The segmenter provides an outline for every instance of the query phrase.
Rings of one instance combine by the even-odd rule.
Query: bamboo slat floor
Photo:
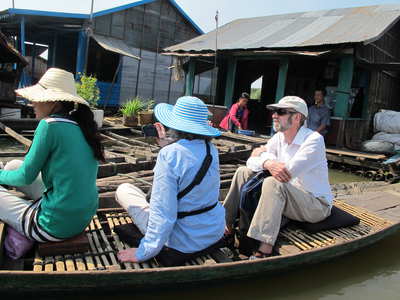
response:
[[[138,269],[161,268],[155,258],[143,263],[119,263],[116,257],[116,253],[120,250],[130,247],[121,241],[119,237],[114,230],[114,227],[123,224],[131,223],[132,221],[128,214],[121,209],[106,209],[100,211],[93,219],[86,231],[90,244],[91,251],[83,254],[65,255],[61,255],[54,257],[41,257],[36,253],[33,263],[31,266],[35,272],[55,272],[91,270],[113,270],[125,269],[127,270]],[[312,234],[308,233],[303,230],[290,225],[280,232],[278,241],[280,254],[285,255],[308,251],[349,241],[369,234],[391,225],[390,221],[383,219],[372,214],[363,209],[357,208],[342,201],[335,201],[336,206],[360,218],[361,224],[349,227],[323,231]],[[209,255],[205,255],[196,259],[190,261],[185,265],[195,265],[212,264],[232,261],[224,252],[218,251]],[[248,258],[236,255],[235,260]]]

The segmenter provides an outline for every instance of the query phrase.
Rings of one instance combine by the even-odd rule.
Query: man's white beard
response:
[[[274,131],[279,132],[283,132],[291,128],[292,126],[292,115],[290,115],[287,121],[286,126],[282,126],[281,122],[278,120],[276,123],[274,120],[273,124],[273,127]]]

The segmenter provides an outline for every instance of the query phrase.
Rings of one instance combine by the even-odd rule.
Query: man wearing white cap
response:
[[[244,183],[256,172],[267,170],[272,175],[264,180],[261,194],[257,208],[251,221],[247,236],[261,242],[260,246],[252,258],[261,258],[270,256],[279,232],[283,215],[290,219],[314,223],[322,220],[330,215],[333,199],[328,179],[328,172],[324,141],[322,135],[303,126],[308,114],[307,106],[304,100],[295,96],[286,96],[277,103],[266,107],[273,111],[273,126],[276,133],[265,146],[254,149],[250,157],[247,161],[247,166],[239,168],[236,172],[224,203],[226,210],[227,235],[233,232],[232,225],[236,219],[239,207],[240,190]]]

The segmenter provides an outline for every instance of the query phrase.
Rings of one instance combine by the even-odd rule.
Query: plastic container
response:
[[[253,130],[245,130],[241,129],[243,130],[237,130],[238,135],[239,134],[242,134],[248,136],[253,136],[255,135],[255,131]]]

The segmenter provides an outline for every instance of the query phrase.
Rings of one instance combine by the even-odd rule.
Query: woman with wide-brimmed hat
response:
[[[104,160],[103,152],[93,115],[88,104],[84,99],[77,95],[75,83],[72,73],[56,68],[50,68],[43,76],[37,84],[26,88],[15,90],[18,95],[30,101],[37,117],[40,121],[35,133],[31,146],[23,161],[11,161],[0,172],[0,184],[15,186],[26,194],[33,202],[21,199],[11,194],[7,190],[0,186],[0,219],[31,240],[40,242],[59,241],[72,237],[81,233],[89,223],[98,208],[98,194],[96,186],[96,180],[99,160]]]
[[[140,241],[138,248],[132,248],[120,251],[118,256],[121,261],[139,262],[147,260],[158,255],[157,259],[164,265],[178,265],[191,258],[192,254],[208,248],[220,240],[223,236],[225,224],[224,218],[225,214],[224,208],[218,202],[220,185],[218,151],[210,141],[213,137],[220,136],[220,131],[208,125],[208,108],[199,98],[186,96],[178,99],[174,106],[164,103],[158,104],[155,108],[155,116],[161,124],[156,124],[159,134],[162,135],[162,124],[171,130],[176,141],[162,148],[159,153],[154,171],[154,179],[151,195],[150,204],[145,200],[146,195],[138,188],[131,184],[126,183],[119,186],[116,192],[116,199],[127,211],[144,236]],[[165,257],[170,257],[170,261],[161,258],[161,253]],[[193,183],[195,177],[199,180]]]

